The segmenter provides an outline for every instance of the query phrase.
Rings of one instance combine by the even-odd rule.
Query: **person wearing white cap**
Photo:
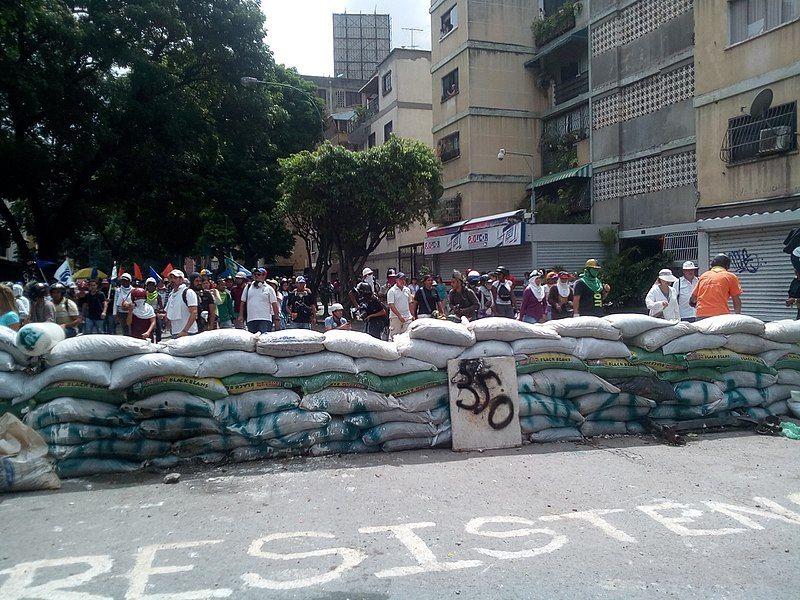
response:
[[[131,285],[132,277],[127,273],[123,273],[119,278],[119,286],[115,291],[113,307],[112,313],[119,326],[121,327],[123,335],[128,336],[129,332],[127,321],[128,313],[131,307],[131,301],[130,296],[133,289]]]
[[[678,321],[680,317],[680,311],[678,305],[676,292],[672,286],[677,280],[670,270],[665,268],[660,271],[656,282],[646,296],[645,302],[651,316],[664,319],[670,321]]]
[[[389,312],[389,340],[392,341],[395,335],[406,332],[412,320],[411,303],[414,301],[411,292],[406,285],[406,277],[404,273],[400,272],[394,276],[394,285],[387,291],[387,300]]]
[[[345,330],[351,330],[352,328],[351,324],[343,317],[344,307],[339,303],[335,303],[330,306],[331,315],[326,318],[324,322],[326,332],[334,329]]]
[[[280,330],[280,314],[276,290],[266,281],[267,270],[262,268],[255,268],[253,272],[254,281],[247,285],[241,297],[241,310],[246,316],[246,327],[252,333],[268,333],[275,330]]]
[[[198,330],[197,322],[198,310],[198,298],[196,293],[186,285],[184,273],[177,268],[169,273],[169,279],[173,289],[168,298],[166,306],[166,316],[169,321],[171,333],[173,338],[196,334]]]
[[[298,276],[295,281],[295,289],[289,295],[287,302],[287,308],[289,312],[290,319],[289,328],[300,329],[312,329],[316,322],[317,305],[313,294],[306,286],[306,281],[304,276]]]
[[[679,307],[680,317],[681,321],[693,322],[696,321],[696,308],[690,305],[690,300],[697,286],[699,280],[697,276],[697,267],[693,261],[685,261],[682,266],[683,275],[673,284],[673,289],[675,290]]]

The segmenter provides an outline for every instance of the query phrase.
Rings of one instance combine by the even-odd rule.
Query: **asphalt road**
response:
[[[797,598],[800,543],[800,442],[742,433],[695,436],[685,448],[673,448],[641,437],[608,439],[588,444],[551,444],[506,451],[458,454],[446,450],[291,460],[184,469],[180,483],[168,487],[157,474],[67,480],[61,491],[0,496],[0,598],[80,599],[299,598],[318,600],[482,598],[493,599],[576,598]]]

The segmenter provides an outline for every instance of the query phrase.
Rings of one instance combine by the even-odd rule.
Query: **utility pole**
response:
[[[414,28],[408,27],[410,28],[401,28],[404,30],[410,31],[411,39],[411,44],[405,48],[413,49],[416,49],[417,47],[414,43],[414,32],[421,32],[424,30],[419,28]]]

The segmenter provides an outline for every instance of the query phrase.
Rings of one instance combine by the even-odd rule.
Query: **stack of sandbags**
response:
[[[0,326],[0,415],[8,412],[13,413],[16,417],[21,418],[27,407],[27,402],[20,400],[14,402],[22,393],[27,378],[21,371],[28,366],[29,358],[17,348],[15,343],[16,332],[9,328]]]

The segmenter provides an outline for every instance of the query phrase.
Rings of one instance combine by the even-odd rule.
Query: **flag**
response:
[[[96,279],[98,275],[98,269],[96,265],[95,265],[92,267],[90,279]]]
[[[55,274],[55,278],[61,283],[67,285],[73,283],[72,276],[72,271],[68,259],[65,259],[61,266],[56,270]]]
[[[163,269],[162,274],[166,278],[173,269],[174,271],[174,268],[171,262]]]
[[[155,279],[157,283],[161,280],[161,276],[152,266],[150,267],[149,268],[148,277]]]
[[[237,262],[231,257],[225,257],[225,264],[228,270],[234,275],[240,271],[244,272],[246,276],[251,277],[252,273]]]
[[[36,259],[36,264],[40,269],[49,266],[53,266],[57,264],[56,262],[42,259]]]
[[[134,261],[133,266],[133,272],[134,278],[138,281],[142,281],[143,279],[142,272],[140,266],[136,263]]]
[[[118,276],[118,270],[117,266],[116,261],[114,261],[111,273],[111,277],[110,278],[112,285],[114,285]]]

